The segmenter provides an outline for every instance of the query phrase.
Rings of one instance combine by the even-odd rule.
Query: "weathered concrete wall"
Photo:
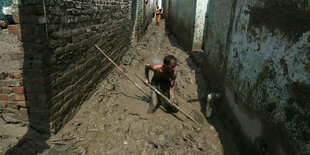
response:
[[[208,0],[164,0],[164,16],[168,18],[166,18],[166,23],[169,29],[173,34],[176,38],[179,44],[184,48],[189,51],[201,51],[203,43],[204,32],[205,28],[205,19],[207,8]]]
[[[209,0],[196,0],[196,8],[194,29],[193,44],[192,51],[201,51],[202,49],[203,41],[205,26],[205,18],[207,10],[207,8]]]
[[[167,17],[166,22],[168,26],[170,31],[173,33],[177,40],[179,44],[183,46],[186,50],[192,50],[193,43],[194,29],[196,10],[196,0],[167,0],[166,7]]]
[[[310,59],[309,54],[310,48],[309,44],[310,28],[310,4],[307,0],[295,2],[296,1],[282,1],[278,0],[266,1],[260,1],[254,0],[244,1],[240,0],[234,1],[223,0],[217,1],[210,0],[208,8],[208,16],[204,58],[205,75],[209,82],[209,86],[215,90],[219,90],[225,93],[225,99],[223,105],[219,105],[223,111],[230,112],[233,116],[222,113],[227,126],[238,126],[242,133],[232,129],[237,138],[242,136],[248,139],[249,144],[254,144],[254,146],[245,151],[258,150],[262,151],[266,145],[270,154],[289,154],[293,152],[300,154],[310,154],[310,109],[309,105],[310,97]]]

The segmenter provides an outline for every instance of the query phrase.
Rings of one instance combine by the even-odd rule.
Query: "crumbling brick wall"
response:
[[[16,35],[12,35],[5,32],[1,32],[0,43],[1,48],[0,53],[0,59],[1,57],[0,66],[0,108],[12,108],[17,115],[19,111],[22,114],[27,114],[27,106],[25,102],[25,98],[24,94],[22,72],[23,61],[24,55],[22,49],[22,42],[17,39]]]
[[[1,63],[10,62],[6,65],[15,67],[10,70],[1,70],[0,77],[1,88],[0,95],[0,106],[6,109],[10,109],[14,108],[29,117],[29,122],[30,126],[42,132],[47,132],[56,133],[67,122],[71,119],[82,103],[89,98],[98,85],[107,75],[112,68],[109,62],[94,46],[96,44],[117,63],[129,47],[132,30],[130,29],[131,23],[129,16],[129,0],[121,0],[117,1],[111,0],[91,0],[87,1],[83,0],[42,0],[38,1],[28,0],[21,0],[19,7],[20,29],[18,33],[14,36],[16,40],[13,51],[7,51],[5,54],[1,53]]]

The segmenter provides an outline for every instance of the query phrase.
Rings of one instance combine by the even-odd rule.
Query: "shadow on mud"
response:
[[[205,117],[206,115],[206,103],[207,97],[210,92],[206,85],[205,78],[203,77],[203,73],[202,68],[199,67],[203,65],[203,63],[204,53],[200,52],[191,52],[187,51],[178,44],[174,36],[173,35],[166,26],[165,30],[168,37],[171,45],[181,50],[186,53],[190,56],[186,61],[186,62],[190,69],[195,71],[195,80],[197,84],[198,88],[197,89],[197,94],[198,98],[195,99],[191,99],[186,102],[190,103],[199,102],[200,106],[200,111]],[[237,146],[235,141],[233,140],[231,136],[225,128],[224,125],[219,118],[219,117],[216,116],[217,114],[216,110],[219,110],[216,108],[214,108],[212,113],[213,113],[211,118],[208,118],[204,117],[207,122],[211,124],[215,128],[219,135],[220,140],[224,150],[225,154],[240,154],[240,153]],[[218,90],[214,91],[217,92],[221,92]]]
[[[206,103],[208,94],[221,92],[220,90],[216,89],[211,91],[210,88],[207,87],[205,79],[203,73],[202,68],[199,67],[203,65],[203,57],[204,57],[202,52],[193,52],[189,53],[190,57],[186,60],[187,64],[191,69],[195,71],[195,80],[197,84],[198,88],[197,89],[198,99],[192,99],[187,101],[190,103],[199,101],[200,105],[200,110],[204,117],[207,121],[209,123],[215,128],[219,135],[219,137],[225,153],[230,155],[240,154],[240,153],[237,146],[235,141],[234,141],[229,133],[225,128],[224,124],[223,124],[218,116],[218,112],[216,111],[221,109],[215,107],[218,105],[212,105],[211,103],[211,107],[213,108],[211,117],[207,119],[207,113],[206,111],[207,107]],[[223,99],[217,100],[218,101],[213,103],[215,104],[221,104],[222,100]]]

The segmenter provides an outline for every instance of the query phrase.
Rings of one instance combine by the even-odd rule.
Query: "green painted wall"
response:
[[[12,2],[11,0],[0,0],[0,20],[4,20],[5,19],[2,11],[2,7],[5,6],[9,6],[13,3]]]
[[[310,36],[310,3],[308,0],[294,1],[270,0],[266,1],[256,0],[236,0],[235,7],[232,0],[210,0],[208,10],[207,32],[206,34],[205,51],[203,54],[206,79],[211,79],[209,84],[214,86],[214,90],[221,90],[225,95],[227,105],[222,107],[222,110],[230,110],[234,115],[236,122],[244,134],[249,139],[249,143],[254,143],[257,147],[264,139],[269,147],[269,151],[282,154],[288,154],[286,145],[281,143],[288,143],[291,148],[298,154],[310,154],[310,59],[309,54],[310,48],[309,44]],[[273,132],[268,132],[265,124],[269,124]],[[267,139],[276,135],[279,134],[278,139]],[[217,75],[217,78],[210,78]],[[247,109],[245,110],[235,110],[237,109]],[[270,148],[273,144],[274,148]]]

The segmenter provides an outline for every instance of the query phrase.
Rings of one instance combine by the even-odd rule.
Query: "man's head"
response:
[[[172,55],[167,55],[169,56],[164,57],[164,68],[168,70],[170,72],[174,71],[175,68],[177,64],[177,62],[176,58]]]

